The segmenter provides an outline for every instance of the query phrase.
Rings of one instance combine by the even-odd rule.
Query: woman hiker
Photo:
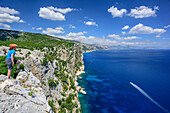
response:
[[[5,61],[8,66],[8,79],[10,79],[12,69],[13,69],[14,64],[18,63],[17,64],[17,72],[19,72],[20,61],[15,59],[14,60],[15,53],[17,46],[16,44],[10,44],[9,47],[10,47],[8,53],[7,54],[6,61]]]

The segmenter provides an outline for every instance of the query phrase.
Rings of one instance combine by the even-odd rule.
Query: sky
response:
[[[53,36],[70,40],[75,40],[86,43],[91,44],[99,44],[113,46],[125,46],[140,47],[153,48],[170,49],[170,0],[0,0],[0,29],[6,29],[22,31],[36,33],[47,34]]]

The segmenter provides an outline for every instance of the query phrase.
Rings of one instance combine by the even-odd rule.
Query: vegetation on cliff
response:
[[[82,51],[81,44],[73,41],[68,41],[54,37],[53,37],[46,35],[32,33],[20,32],[4,30],[0,30],[0,35],[2,36],[0,40],[0,46],[9,46],[9,44],[13,43],[18,44],[18,48],[16,54],[17,57],[21,60],[24,65],[25,66],[21,65],[20,68],[26,68],[26,71],[34,73],[32,74],[39,79],[42,85],[43,86],[40,85],[42,88],[45,94],[48,101],[48,103],[51,107],[51,108],[54,113],[57,112],[61,113],[68,112],[74,112],[78,113],[81,112],[80,102],[78,100],[78,94],[77,85],[75,84],[77,77],[76,73],[83,70]],[[7,66],[5,63],[5,56],[1,56],[0,59],[0,74],[2,74],[6,75],[7,73]],[[16,71],[16,64],[12,72],[12,76],[14,77],[18,74]],[[34,90],[30,90],[31,91],[27,94],[30,96],[34,96],[33,95]],[[0,54],[4,54],[5,55],[7,51],[7,47],[6,50],[2,51]],[[31,86],[24,85],[24,87],[29,87]]]

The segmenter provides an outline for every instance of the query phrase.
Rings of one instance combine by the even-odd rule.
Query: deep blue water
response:
[[[84,53],[85,73],[80,76],[83,78],[78,80],[80,86],[84,87],[87,95],[79,94],[79,99],[81,103],[82,109],[82,113],[164,113],[165,111],[158,106],[158,104],[162,106],[166,110],[170,111],[170,50],[102,50],[88,53]],[[149,95],[153,100],[150,100],[134,87],[130,82],[135,84]],[[153,103],[153,102],[154,100],[157,104]]]

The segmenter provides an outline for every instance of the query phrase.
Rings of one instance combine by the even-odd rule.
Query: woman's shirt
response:
[[[15,50],[13,49],[11,50],[9,50],[7,55],[6,59],[11,59],[11,56],[13,53],[15,57]]]

